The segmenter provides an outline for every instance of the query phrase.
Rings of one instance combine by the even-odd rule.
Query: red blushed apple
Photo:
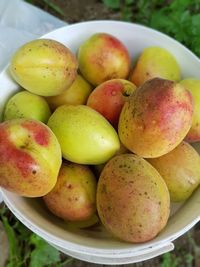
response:
[[[116,128],[117,128],[120,113],[123,106],[126,100],[132,93],[136,88],[136,86],[132,83],[126,80],[122,79],[113,79],[103,83],[96,87],[90,95],[86,104],[100,113]]]
[[[92,35],[92,36],[80,45],[78,52],[78,57],[79,69],[84,78],[93,85],[96,86],[100,85],[101,83],[111,79],[125,79],[128,77],[130,70],[130,65],[131,61],[129,53],[125,45],[117,38],[109,34],[105,33],[97,33]]]
[[[10,120],[0,124],[0,186],[19,195],[29,197],[38,197],[46,195],[55,186],[61,163],[61,151],[60,146],[53,132],[45,125],[41,122],[29,119],[17,119],[13,120]]]

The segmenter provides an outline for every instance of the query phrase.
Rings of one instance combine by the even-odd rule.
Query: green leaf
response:
[[[125,6],[122,10],[121,14],[122,18],[122,20],[127,21],[132,21],[133,14],[132,11],[131,7],[127,6]]]
[[[121,5],[121,1],[119,0],[103,0],[104,5],[109,8],[114,9],[120,9]]]
[[[171,2],[170,7],[172,11],[176,11],[179,10],[177,11],[182,12],[186,10],[190,6],[192,1],[190,0],[175,0]]]
[[[179,267],[180,265],[180,263],[181,259],[172,253],[168,253],[170,252],[163,254],[162,257],[162,261],[160,265],[162,267]]]
[[[196,55],[200,57],[200,36],[196,36],[198,37],[194,37],[192,40],[191,46],[191,50],[195,52],[194,53],[198,54]]]
[[[14,262],[16,261],[9,261],[6,265],[6,267],[16,267],[16,263]],[[17,265],[17,266],[21,266],[19,265]]]
[[[9,244],[9,258],[8,262],[7,267],[11,267],[11,266],[15,267],[20,266],[19,263],[21,261],[20,256],[20,252],[16,236],[14,231],[10,225],[9,224],[8,220],[5,216],[1,216],[3,224],[5,228],[6,233],[7,233]]]
[[[15,230],[15,231],[19,240],[24,242],[24,241],[29,239],[29,238],[32,234],[32,232],[21,223],[20,222],[16,220],[15,225],[11,227]]]
[[[159,30],[163,31],[168,34],[169,33],[174,30],[175,24],[175,22],[173,20],[169,19],[167,15],[166,16],[165,11],[161,10],[160,12],[153,12],[150,22],[150,26]]]
[[[134,2],[134,0],[125,0],[125,5],[132,5]]]
[[[192,254],[188,253],[186,254],[185,255],[185,260],[188,265],[191,264],[194,258]]]
[[[193,15],[191,19],[191,29],[192,33],[196,35],[200,35],[200,14],[196,14],[198,15]]]
[[[54,248],[45,241],[36,235],[34,234],[33,233],[30,239],[30,244],[35,246],[33,247],[35,247],[31,253],[30,262],[29,267],[41,267],[51,265],[59,262],[60,260],[60,254],[58,250]]]

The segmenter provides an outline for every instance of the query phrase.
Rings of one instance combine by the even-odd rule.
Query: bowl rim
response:
[[[147,30],[153,33],[160,34],[158,35],[165,37],[163,38],[167,38],[183,48],[186,51],[194,58],[198,61],[200,62],[200,58],[195,54],[188,48],[184,45],[172,37],[156,29],[154,29],[145,25],[143,25],[139,23],[130,22],[115,20],[88,20],[90,21],[75,22],[77,23],[68,24],[59,28],[53,30],[37,38],[40,39],[45,38],[49,36],[49,34],[51,35],[60,30],[67,28],[72,28],[83,25],[92,24],[107,24],[107,23],[115,25],[117,24],[122,25],[131,25],[134,27],[138,27],[144,30]]]

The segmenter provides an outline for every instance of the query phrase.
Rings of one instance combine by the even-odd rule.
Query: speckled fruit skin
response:
[[[173,150],[185,137],[191,127],[193,111],[193,99],[191,93],[182,86],[172,81],[159,78],[155,78],[146,82],[133,93],[123,107],[120,115],[118,132],[121,142],[131,151],[145,158],[153,158],[161,156]]]
[[[168,220],[170,207],[170,203],[169,192],[164,181],[158,172],[147,161],[136,155],[130,154],[122,154],[113,158],[107,163],[102,172],[97,187],[97,208],[100,218],[106,229],[114,235],[122,240],[135,243],[145,242],[154,238],[165,226]]]
[[[78,74],[76,77],[76,78],[70,87],[61,94],[57,96],[47,97],[46,98],[46,99],[52,110],[54,110],[58,107],[65,104],[70,105],[82,105],[86,104],[88,97],[92,91],[93,87],[80,75]]]
[[[161,47],[155,47],[149,47],[144,49],[139,58],[134,68],[130,77],[130,80],[138,86],[142,85],[144,82],[148,80],[153,78],[158,77],[171,80],[176,81],[176,82],[180,80],[180,68],[174,56],[167,50]]]
[[[27,119],[16,119],[7,121],[0,124],[0,186],[19,195],[29,197],[39,197],[48,193],[56,185],[57,177],[61,164],[61,150],[58,142],[52,131],[44,124],[38,121]]]
[[[95,214],[96,210],[96,181],[95,177],[89,167],[73,163],[66,163],[64,162],[61,168],[59,173],[57,182],[53,190],[49,193],[43,198],[48,208],[52,213],[61,218],[65,220],[74,221],[80,221],[87,220]]]
[[[54,40],[46,39],[38,39],[27,43],[18,49],[11,60],[10,69],[12,76],[21,86],[29,91],[38,95],[45,96],[49,96],[58,95],[68,88],[72,83],[76,77],[78,65],[77,61],[75,57],[69,49],[61,43]]]
[[[120,40],[109,34],[105,33],[98,33],[93,35],[83,43],[80,47],[78,52],[78,56],[79,68],[83,76],[92,84],[96,86],[107,80],[118,78],[126,79],[129,73],[130,69],[130,56],[127,49]]]
[[[57,108],[51,116],[48,122],[48,125],[52,130],[55,134],[60,144],[62,152],[64,158],[72,162],[82,164],[91,164],[91,165],[104,163],[112,157],[120,147],[119,139],[117,133],[110,123],[105,119],[102,115],[91,108],[85,105],[79,105],[75,106],[69,105],[64,105]]]
[[[192,78],[188,78],[181,81],[180,84],[184,86],[186,89],[190,91],[193,97],[194,101],[194,110],[192,122],[192,125],[185,139],[187,141],[191,143],[200,141],[200,80]]]
[[[7,120],[21,118],[34,119],[42,122],[45,123],[47,122],[51,114],[51,112],[48,104],[46,100],[42,97],[34,94],[27,91],[23,91],[17,93],[10,98],[6,104],[6,106],[4,110],[3,120]]]
[[[177,146],[174,150],[163,156],[158,158],[148,160],[158,171],[165,181],[168,187],[170,194],[171,201],[177,202],[187,200],[191,195],[195,189],[199,186],[200,182],[200,159],[199,155],[193,147],[186,142],[182,142],[181,144]]]
[[[122,79],[112,79],[101,84],[95,88],[89,96],[88,100],[87,101],[87,105],[94,109],[100,113],[116,128],[118,127],[119,116],[121,112],[121,110],[124,104],[127,99],[133,92],[136,88],[136,86],[132,83],[126,80]]]

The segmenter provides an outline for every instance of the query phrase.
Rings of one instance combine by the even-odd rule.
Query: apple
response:
[[[153,78],[153,79],[146,81],[143,85],[136,89],[134,93],[130,96],[124,105],[121,112],[118,127],[119,138],[127,149],[140,156],[146,158],[157,158],[173,150],[176,146],[180,144],[187,134],[192,124],[193,108],[193,99],[191,93],[182,85],[166,79],[158,78]]]
[[[105,119],[102,115],[91,108],[85,105],[64,105],[57,108],[51,116],[48,122],[48,125],[52,130],[56,136],[61,146],[62,154],[65,159],[75,163],[84,164],[90,164],[92,165],[104,163],[112,157],[120,147],[119,139],[117,133],[110,123]]]
[[[51,112],[47,102],[43,97],[36,95],[27,91],[23,91],[17,93],[9,99],[6,105],[4,112],[3,121],[7,120],[21,118],[33,119],[38,120],[44,123],[46,123],[48,120],[51,114]]]
[[[192,125],[185,139],[187,141],[191,143],[200,141],[200,80],[198,79],[192,78],[188,78],[183,80],[179,83],[182,85],[188,90],[190,91],[193,97],[194,103],[194,111],[192,121]]]
[[[78,73],[75,80],[69,88],[65,90],[62,94],[58,95],[59,96],[46,97],[46,99],[51,109],[54,110],[59,106],[66,104],[70,105],[78,105],[85,104],[92,90],[92,86],[80,75]]]
[[[48,39],[36,39],[25,44],[16,51],[11,60],[10,68],[10,72],[15,81],[27,90],[38,95],[45,96],[51,96],[60,94],[69,87],[76,78],[78,65],[76,58],[73,54],[66,46],[59,42],[54,40]]]
[[[78,56],[79,68],[82,75],[92,84],[96,86],[107,80],[115,78],[120,78],[125,79],[128,77],[130,69],[130,62],[131,62],[129,53],[127,49],[123,43],[118,39],[110,34],[104,33],[98,33],[94,34],[82,44],[79,48],[78,52]]]
[[[51,212],[55,215],[65,220],[74,221],[81,221],[90,219],[94,215],[96,211],[96,190],[97,184],[96,179],[94,175],[88,166],[72,163],[67,162],[63,162],[62,166],[61,166],[56,185],[48,194],[43,197],[46,205]]]
[[[169,190],[170,196],[171,201],[175,202],[179,202],[187,200],[192,194],[195,190],[200,184],[200,158],[198,152],[189,144],[185,142],[181,142],[175,149],[168,153],[162,156],[157,158],[149,159],[148,160],[151,164],[160,174],[166,183]]]
[[[134,68],[130,76],[130,82],[131,80],[136,86],[140,86],[146,81],[157,77],[170,80],[177,82],[180,80],[181,76],[181,72],[180,67],[176,60],[176,59],[173,54],[172,54],[166,49],[161,47],[155,46],[151,46],[153,47],[148,47],[144,49],[140,55],[135,67]]]
[[[140,243],[153,239],[166,225],[169,217],[170,207],[170,199],[168,189],[160,174],[144,159],[136,155],[128,153],[130,154],[122,154],[114,157],[107,163],[102,172],[99,179],[97,189],[97,209],[101,222],[112,235],[127,242]]]
[[[122,79],[113,79],[103,83],[96,87],[90,95],[86,104],[100,113],[116,128],[117,128],[119,119],[119,116],[121,112],[121,110],[126,100],[136,88],[134,84],[129,81]]]
[[[14,119],[3,122],[0,126],[0,186],[19,195],[27,197],[40,197],[46,195],[55,186],[62,159],[60,146],[53,132],[43,123],[32,119]]]

